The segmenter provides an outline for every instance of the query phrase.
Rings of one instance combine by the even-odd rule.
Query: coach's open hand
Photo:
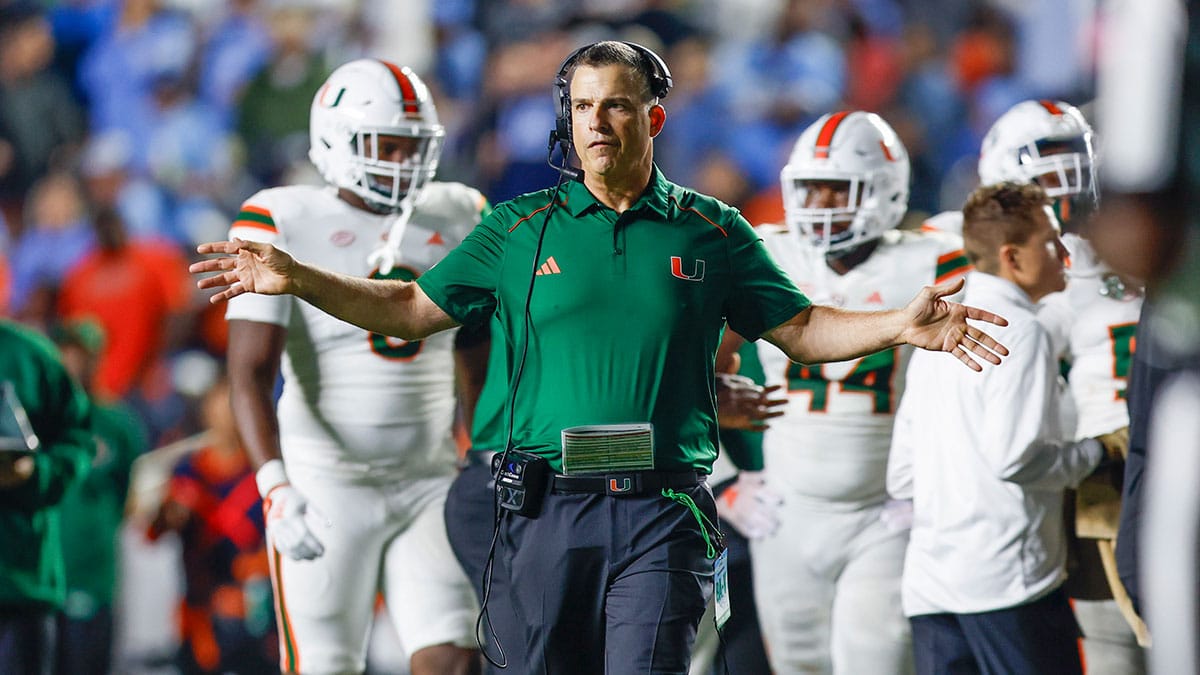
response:
[[[209,299],[215,304],[248,292],[270,295],[282,294],[292,292],[294,283],[293,275],[298,265],[292,256],[270,244],[236,239],[229,241],[205,243],[198,246],[197,251],[202,254],[222,253],[227,255],[194,263],[189,268],[190,273],[222,272],[211,277],[200,279],[196,287],[203,289],[222,289]]]
[[[908,324],[902,335],[902,341],[924,349],[949,352],[973,370],[979,371],[983,368],[970,353],[993,364],[1000,364],[1002,356],[1008,355],[1008,350],[989,335],[967,323],[967,319],[983,321],[1001,326],[1008,325],[1003,317],[988,311],[944,299],[960,291],[966,282],[961,278],[956,281],[938,286],[926,287],[903,309]]]

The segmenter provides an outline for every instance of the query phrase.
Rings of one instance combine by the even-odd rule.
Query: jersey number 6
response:
[[[372,332],[368,336],[370,347],[374,353],[386,359],[392,360],[409,361],[416,357],[422,347],[422,341],[407,341]],[[397,266],[385,275],[376,270],[368,276],[372,279],[396,279],[406,281],[414,281],[418,275],[416,271],[409,268]]]

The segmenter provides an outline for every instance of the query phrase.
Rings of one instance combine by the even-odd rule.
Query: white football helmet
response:
[[[347,189],[362,197],[372,208],[386,212],[397,211],[406,199],[415,199],[421,188],[435,176],[445,134],[427,87],[409,68],[374,59],[359,59],[342,65],[333,72],[314,96],[310,114],[310,158],[325,180],[334,186]],[[415,150],[400,162],[379,158],[380,136],[416,138]]]
[[[825,253],[848,249],[877,238],[898,225],[907,209],[909,190],[910,166],[907,151],[892,128],[877,114],[859,111],[843,111],[824,115],[800,135],[781,174],[782,192],[789,231],[796,233]],[[816,208],[806,206],[811,181],[848,182],[849,198],[846,207]]]
[[[1082,209],[1084,213],[1094,210],[1099,200],[1098,183],[1094,177],[1096,161],[1092,128],[1077,108],[1065,102],[1048,100],[1029,100],[1018,103],[1002,115],[988,131],[981,146],[978,172],[982,184],[990,185],[1005,181],[1039,184],[1056,203],[1060,218],[1065,222]]]

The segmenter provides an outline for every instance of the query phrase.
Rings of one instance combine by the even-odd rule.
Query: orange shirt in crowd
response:
[[[61,288],[59,312],[66,319],[93,317],[103,326],[107,341],[96,372],[95,391],[103,398],[121,398],[128,394],[161,355],[168,319],[187,308],[191,285],[186,271],[187,261],[171,243],[138,240],[117,251],[97,250],[86,256],[66,277]]]

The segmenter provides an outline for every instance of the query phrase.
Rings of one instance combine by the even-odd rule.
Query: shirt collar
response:
[[[667,204],[670,185],[656,165],[652,169],[652,173],[647,188],[628,210],[632,211],[651,210],[663,218],[667,217]],[[573,180],[567,182],[563,191],[564,196],[559,204],[574,217],[576,217],[593,208],[609,208],[597,200],[582,182]]]
[[[977,271],[968,272],[966,284],[967,294],[973,296],[984,294],[998,296],[1015,304],[1033,311],[1036,306],[1025,291],[1012,282],[999,276]]]

